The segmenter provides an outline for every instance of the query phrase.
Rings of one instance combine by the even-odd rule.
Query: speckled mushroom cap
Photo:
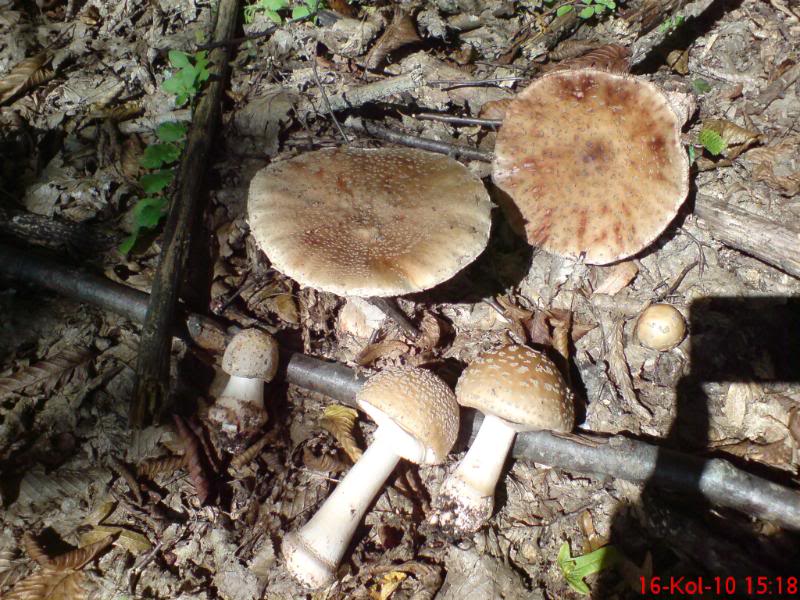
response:
[[[509,345],[499,349],[483,353],[464,370],[456,387],[457,401],[463,406],[474,408],[485,414],[491,414],[518,426],[520,431],[544,429],[558,431],[571,431],[574,425],[574,410],[573,397],[555,364],[542,353],[524,346]]]
[[[671,108],[664,93],[651,83],[634,77],[590,69],[552,72],[536,80],[510,103],[496,142],[492,181],[511,197],[525,222],[527,242],[563,256],[577,257],[584,253],[588,264],[607,264],[636,254],[657,238],[674,218],[687,195],[689,184],[689,162],[680,140],[680,121]]]
[[[236,334],[227,346],[223,356],[222,367],[223,371],[232,376],[269,381],[273,379],[277,371],[279,357],[278,352],[278,345],[274,338],[267,333],[257,329],[245,329]]]
[[[459,409],[453,392],[442,379],[429,371],[411,367],[402,367],[383,371],[370,378],[358,392],[356,399],[364,411],[377,421],[375,409],[390,419],[405,432],[414,437],[428,449],[425,463],[436,464],[443,462],[456,440],[459,427]]]
[[[252,234],[275,268],[304,285],[346,296],[390,296],[422,291],[447,280],[477,257],[488,243],[491,204],[483,183],[461,164],[449,157],[409,148],[363,149],[344,147],[315,151],[273,164],[258,172],[251,183],[248,204],[249,221]]]

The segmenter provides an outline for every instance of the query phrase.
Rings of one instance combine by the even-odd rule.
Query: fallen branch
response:
[[[512,452],[514,457],[527,459],[571,471],[611,476],[639,483],[651,482],[656,485],[686,493],[698,493],[714,504],[735,509],[758,518],[773,520],[786,528],[800,530],[800,493],[740,470],[727,461],[719,459],[707,459],[670,450],[619,435],[608,437],[598,435],[562,436],[546,432],[518,433]],[[134,290],[123,291],[124,286],[75,268],[61,267],[61,279],[74,278],[72,282],[54,282],[53,261],[44,268],[34,256],[9,250],[0,246],[0,274],[42,286],[123,314],[134,320],[142,320],[148,294]],[[365,380],[347,366],[293,353],[286,364],[285,379],[290,383],[321,393],[350,406],[355,406],[355,395]],[[466,445],[475,436],[483,417],[473,411],[464,411],[461,445]],[[224,338],[224,328],[219,326],[218,334]]]
[[[780,223],[757,215],[710,196],[697,194],[694,213],[699,218],[698,226],[709,231],[712,237],[726,245],[752,256],[793,276],[800,278],[800,229],[796,226],[792,227],[787,223]]]
[[[368,103],[380,100],[399,94],[413,90],[424,85],[424,79],[422,69],[418,69],[403,75],[388,78],[375,82],[352,88],[347,91],[328,96],[330,112],[358,108]],[[307,100],[298,107],[298,111],[302,114],[309,114],[319,112],[311,101]]]
[[[79,255],[87,255],[100,252],[111,247],[113,240],[110,236],[104,235],[83,223],[77,223],[61,219],[52,218],[21,210],[0,207],[0,233],[8,235],[33,244],[50,248],[64,250]]]
[[[110,280],[104,277],[54,259],[41,252],[23,251],[0,244],[0,278],[39,286],[79,301],[97,306],[105,310],[119,314],[135,322],[143,323],[151,297],[147,293]],[[179,306],[179,316],[173,329],[173,335],[180,338],[187,338],[203,349],[215,352],[223,352],[228,334],[224,324],[207,316],[182,310]]]
[[[350,117],[344,123],[345,127],[368,134],[373,137],[394,143],[469,160],[491,161],[493,156],[490,152],[449,143],[420,137],[398,131],[355,117]]]
[[[142,330],[136,373],[136,382],[130,408],[129,419],[133,427],[142,427],[159,418],[169,395],[169,382],[171,343],[171,329],[192,237],[193,226],[201,209],[199,200],[203,194],[207,159],[218,123],[229,52],[226,46],[212,51],[210,59],[214,73],[197,106],[193,122],[188,134],[180,170],[180,178],[176,194],[172,201],[162,237],[162,252],[154,278],[149,308]],[[212,41],[228,40],[234,32],[240,10],[238,0],[222,0],[219,4],[217,20]]]
[[[638,483],[649,483],[685,493],[698,493],[714,504],[734,509],[759,518],[774,521],[789,529],[800,530],[800,493],[743,471],[723,459],[707,459],[670,450],[619,435],[606,437],[594,434],[563,436],[541,431],[518,434],[511,455],[571,471],[611,476]],[[354,396],[364,381],[346,366],[329,363],[304,355],[294,354],[287,365],[286,378],[288,382],[325,394],[342,403],[356,407]],[[469,444],[476,434],[484,416],[472,411],[465,411],[465,421],[462,425],[462,443]]]

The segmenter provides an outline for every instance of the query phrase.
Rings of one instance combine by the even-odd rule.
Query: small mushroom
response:
[[[539,430],[570,431],[574,424],[574,411],[573,398],[556,366],[542,353],[524,346],[510,345],[497,350],[483,353],[465,369],[456,386],[456,394],[459,404],[479,410],[485,417],[476,437],[468,451],[452,475],[445,480],[434,503],[434,510],[429,522],[445,529],[466,532],[475,532],[492,516],[495,488],[507,456],[517,432]]]
[[[273,267],[304,285],[343,296],[384,297],[423,291],[449,279],[475,259],[484,250],[489,238],[491,203],[482,181],[454,159],[429,152],[406,148],[363,149],[345,147],[315,151],[272,164],[258,172],[251,182],[248,201],[248,212],[251,231],[258,245],[271,261]]]
[[[223,356],[222,369],[230,377],[220,396],[209,411],[208,419],[220,429],[222,447],[229,452],[236,453],[242,451],[268,420],[268,414],[264,406],[264,383],[272,380],[277,372],[278,362],[278,345],[272,336],[260,330],[254,329],[246,329],[236,334],[227,346]]]
[[[539,78],[509,103],[503,125],[498,133],[492,175],[494,183],[512,199],[514,207],[509,210],[515,221],[523,220],[527,241],[558,255],[583,259],[590,264],[608,264],[636,254],[653,242],[674,218],[687,195],[689,187],[689,162],[680,137],[682,123],[662,91],[643,79],[591,69],[551,72]]]
[[[443,462],[456,439],[459,424],[458,405],[450,388],[436,375],[421,369],[406,367],[381,372],[368,380],[357,395],[357,403],[378,425],[372,443],[309,522],[283,539],[282,552],[288,571],[303,585],[315,589],[331,583],[335,577],[335,571],[347,548],[354,533],[369,505],[401,458],[420,464],[437,464]]]
[[[686,331],[686,324],[683,316],[674,306],[667,304],[652,304],[642,312],[637,322],[635,330],[636,336],[642,345],[658,351],[667,351],[678,345],[684,338]]]

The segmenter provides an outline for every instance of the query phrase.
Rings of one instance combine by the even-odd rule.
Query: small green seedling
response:
[[[291,17],[293,20],[297,20],[306,18],[320,10],[322,4],[322,0],[304,0],[302,4],[298,4],[293,7]]]
[[[197,94],[203,84],[209,77],[207,52],[199,51],[192,55],[172,49],[169,53],[169,63],[178,70],[162,83],[163,90],[176,96],[175,103],[178,107],[182,106]]]
[[[149,196],[139,200],[132,209],[133,223],[133,230],[119,247],[120,253],[127,254],[132,250],[142,230],[155,228],[165,215],[169,204],[167,197],[159,194],[165,190],[174,179],[175,173],[173,168],[164,168],[177,162],[183,149],[187,128],[185,124],[172,122],[160,124],[155,133],[160,142],[146,147],[140,163],[144,167],[155,171],[141,176],[138,182],[143,192]]]
[[[560,548],[557,560],[558,565],[570,587],[582,594],[588,595],[590,590],[587,584],[583,581],[585,577],[613,566],[618,562],[619,554],[614,546],[605,546],[583,556],[572,557],[569,544],[566,540]]]
[[[662,33],[671,33],[681,26],[685,21],[685,17],[682,15],[673,15],[665,19],[659,27],[659,31]]]
[[[710,84],[704,80],[699,78],[692,81],[692,86],[695,91],[699,94],[703,94],[709,92],[712,88]]]
[[[699,132],[698,139],[699,143],[711,154],[714,156],[718,156],[726,149],[727,144],[720,134],[710,129],[704,129]]]
[[[566,4],[559,6],[556,10],[556,16],[561,16],[569,13],[574,10],[578,10],[578,16],[582,19],[588,19],[594,16],[602,14],[607,9],[612,13],[616,8],[616,2],[613,0],[581,0],[581,4]]]
[[[274,23],[279,26],[283,23],[283,19],[279,13],[279,11],[286,9],[289,4],[288,0],[258,0],[252,4],[245,6],[244,11],[244,20],[246,24],[252,23],[258,13],[262,13]]]

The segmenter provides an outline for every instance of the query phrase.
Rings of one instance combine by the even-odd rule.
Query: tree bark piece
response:
[[[160,417],[169,395],[169,383],[171,340],[171,329],[190,245],[193,225],[201,208],[199,200],[203,193],[207,159],[220,117],[220,103],[224,87],[228,61],[228,47],[214,49],[210,56],[213,74],[197,106],[192,125],[189,131],[181,165],[178,189],[172,202],[162,238],[162,251],[153,284],[150,302],[141,337],[136,373],[136,383],[131,403],[129,417],[132,427],[143,427]],[[213,41],[229,39],[234,32],[240,10],[238,0],[221,0],[213,37]]]
[[[695,203],[695,214],[700,220],[697,225],[708,231],[712,237],[726,245],[754,257],[791,275],[800,278],[800,227],[774,221],[729,204],[724,201],[708,196],[698,194]]]

